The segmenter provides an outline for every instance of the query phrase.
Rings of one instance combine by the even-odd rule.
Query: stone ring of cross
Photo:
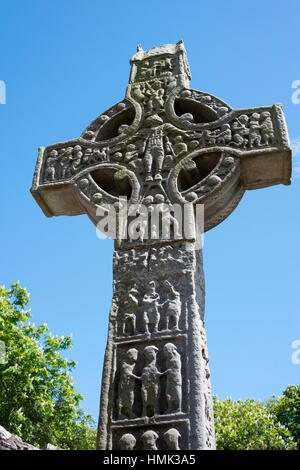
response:
[[[87,214],[96,224],[98,207],[108,210],[121,197],[126,197],[129,204],[143,203],[146,197],[160,193],[168,204],[189,202],[205,204],[205,231],[210,229],[224,220],[238,204],[246,189],[255,189],[281,183],[289,185],[291,171],[289,142],[281,105],[233,110],[229,105],[212,95],[188,88],[190,76],[186,58],[178,46],[169,69],[144,70],[145,52],[138,51],[131,60],[132,71],[125,99],[104,112],[87,127],[79,138],[40,149],[32,191],[34,196],[47,216]],[[184,60],[178,59],[180,54]]]

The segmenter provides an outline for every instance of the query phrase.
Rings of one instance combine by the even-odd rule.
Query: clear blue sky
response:
[[[291,186],[279,186],[247,192],[236,210],[224,223],[206,234],[204,250],[207,295],[206,319],[213,391],[221,397],[265,399],[273,394],[280,394],[288,384],[299,383],[300,367],[291,363],[291,342],[300,338],[299,272],[300,268],[299,232],[300,170],[300,106],[292,103],[292,81],[300,80],[299,41],[300,0],[207,1],[153,1],[47,0],[1,1],[1,54],[0,79],[6,82],[8,103],[0,105],[1,205],[1,262],[0,281],[8,286],[16,278],[31,292],[33,319],[36,324],[46,322],[54,334],[73,334],[74,348],[68,355],[79,362],[75,376],[78,390],[85,396],[84,408],[97,417],[102,365],[106,341],[108,316],[112,291],[112,241],[98,239],[92,224],[86,216],[46,218],[29,193],[38,147],[77,137],[96,116],[124,97],[129,74],[129,60],[140,42],[145,49],[184,39],[192,72],[191,87],[214,94],[236,108],[282,103],[295,149],[293,182]]]

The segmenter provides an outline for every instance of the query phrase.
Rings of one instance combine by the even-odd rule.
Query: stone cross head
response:
[[[254,108],[233,109],[226,103],[212,95],[189,88],[190,71],[183,42],[179,41],[176,45],[166,45],[145,51],[139,46],[137,52],[131,59],[131,72],[125,98],[100,115],[87,127],[79,138],[40,148],[31,192],[46,216],[87,214],[96,225],[102,219],[96,215],[107,215],[112,208],[120,211],[119,198],[126,200],[127,209],[134,205],[171,204],[203,204],[205,209],[204,231],[209,230],[224,220],[235,209],[246,189],[256,189],[281,183],[290,185],[291,169],[291,151],[282,106],[278,104]],[[141,234],[139,242],[143,242]]]

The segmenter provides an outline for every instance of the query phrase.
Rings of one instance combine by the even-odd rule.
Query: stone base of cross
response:
[[[107,345],[103,370],[98,438],[98,449],[144,450],[215,449],[214,422],[204,320],[204,301],[205,293],[201,241],[201,234],[222,222],[237,206],[246,189],[256,189],[277,184],[290,184],[291,168],[291,150],[281,104],[256,108],[234,109],[213,95],[189,89],[190,71],[184,47],[181,41],[174,45],[167,45],[143,51],[141,46],[131,60],[131,72],[125,99],[109,109],[92,122],[79,138],[40,149],[31,191],[46,216],[87,214],[97,227],[115,239],[114,268],[114,286]]]

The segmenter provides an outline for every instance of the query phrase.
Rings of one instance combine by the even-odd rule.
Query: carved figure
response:
[[[138,306],[138,300],[135,296],[139,293],[136,288],[131,288],[126,299],[125,298],[124,307],[125,311],[123,319],[122,330],[122,334],[125,336],[133,336],[136,332],[136,314],[133,312],[137,312]]]
[[[141,211],[137,210],[134,215],[138,217],[137,218],[131,221],[128,225],[128,233],[129,239],[130,241],[139,240],[143,241],[148,238],[148,214],[143,211]]]
[[[261,131],[263,143],[265,145],[269,145],[269,143],[273,143],[274,141],[274,130],[271,116],[270,112],[266,111],[267,112],[262,112],[260,116],[261,120]]]
[[[55,149],[51,150],[47,159],[45,173],[45,179],[48,181],[54,181],[56,174],[56,165],[57,161],[58,153]]]
[[[258,113],[253,113],[249,122],[249,145],[251,148],[255,145],[260,146],[261,139],[260,128],[260,122],[259,124],[260,114]]]
[[[170,230],[172,226],[173,228],[174,238],[180,238],[181,234],[180,233],[178,220],[173,216],[169,205],[165,201],[165,197],[163,194],[157,193],[154,198],[156,205],[153,209],[155,211],[157,226],[152,220],[151,229],[152,238],[158,238],[152,235],[158,233],[159,225],[159,214],[161,217],[161,225],[162,229],[160,233],[163,239],[168,240],[170,239]]]
[[[183,139],[182,135],[179,135],[175,137],[174,142],[174,149],[176,157],[176,159],[178,159],[186,153],[187,153],[188,149],[187,145],[183,141]]]
[[[129,418],[135,416],[132,409],[134,403],[135,385],[135,380],[140,378],[133,373],[134,366],[135,367],[138,355],[138,351],[134,348],[127,350],[124,361],[120,366],[120,378],[118,388],[118,418],[125,417]]]
[[[69,170],[69,164],[71,160],[72,148],[70,152],[70,148],[66,149],[65,148],[61,148],[58,155],[58,162],[59,174],[61,178],[65,178],[68,174]]]
[[[84,152],[83,158],[82,159],[82,163],[87,164],[91,163],[90,162],[91,157],[92,153],[92,149],[90,148],[86,148]]]
[[[112,154],[111,157],[112,160],[115,161],[119,162],[123,160],[123,154],[120,152],[116,152]]]
[[[129,127],[129,125],[125,124],[123,124],[119,126],[118,130],[118,134],[120,135],[127,134]]]
[[[165,313],[166,321],[166,330],[176,330],[180,327],[178,325],[181,312],[181,305],[180,296],[178,292],[174,288],[169,281],[165,280],[164,283],[164,288],[167,296],[167,300],[160,305],[162,306],[166,306],[166,315]]]
[[[145,181],[153,181],[152,171],[153,167],[153,162],[155,167],[155,173],[154,180],[161,180],[161,172],[164,159],[164,149],[163,136],[164,138],[163,126],[159,125],[161,122],[161,118],[158,116],[151,116],[151,122],[149,117],[147,123],[152,124],[152,131],[149,136],[147,141],[145,154],[144,155],[144,164],[146,173],[146,177]]]
[[[156,79],[152,83],[148,82],[147,84],[147,88],[145,92],[145,96],[148,98],[146,104],[146,112],[147,114],[158,113],[163,108],[164,102],[164,89],[162,86],[161,81]]]
[[[232,133],[231,130],[230,125],[226,123],[221,126],[221,130],[219,134],[217,136],[217,143],[223,145],[227,144],[231,141],[232,137]]]
[[[104,148],[100,149],[94,149],[93,154],[94,152],[94,157],[96,161],[107,161],[107,148]]]
[[[165,153],[171,152],[172,157],[176,155],[169,141],[168,133],[177,135],[180,134],[187,137],[190,135],[187,132],[177,128],[170,123],[164,123],[163,119],[157,114],[152,114],[145,119],[145,128],[138,131],[138,136],[142,138],[144,142],[140,151],[140,153],[144,153],[143,159],[144,169],[146,174],[145,183],[152,182],[153,180],[161,182],[162,178],[161,173],[165,157]],[[194,117],[190,114],[186,114],[180,117],[188,116],[191,120]]]
[[[136,444],[136,441],[135,437],[131,434],[127,433],[122,436],[119,441],[119,446],[120,450],[133,450]]]
[[[240,116],[234,121],[232,125],[233,137],[233,144],[237,146],[237,147],[241,147],[245,148],[246,147],[248,143],[248,139],[245,137],[249,135],[249,130],[248,125],[249,117],[245,114]]]
[[[166,413],[175,412],[181,412],[182,388],[181,361],[180,353],[179,354],[175,345],[171,343],[168,343],[164,346],[163,351],[166,361],[167,370],[163,373],[167,375],[166,391],[166,395],[168,406]]]
[[[158,435],[155,431],[149,430],[142,434],[141,439],[142,445],[144,450],[158,450],[156,444],[156,442],[159,436]]]
[[[172,160],[168,163],[172,163],[173,161],[173,157],[175,157],[175,152],[171,143],[167,135],[165,135],[165,154],[166,152],[165,158],[168,158]]]
[[[219,117],[222,117],[227,114],[229,110],[228,109],[228,108],[224,106],[221,106],[217,108],[217,113]]]
[[[152,415],[159,414],[159,404],[158,402],[160,390],[160,377],[162,374],[158,369],[156,365],[156,358],[158,350],[155,346],[148,346],[144,349],[143,353],[145,360],[145,365],[142,371],[141,379],[142,385],[142,401],[143,407],[142,412],[142,416],[148,416],[148,412]]]
[[[171,91],[172,90],[177,86],[177,79],[173,76],[171,76],[168,80],[166,86],[166,94],[169,94]]]
[[[145,97],[144,89],[145,89],[144,85],[142,84],[138,84],[134,86],[133,85],[131,92],[131,94],[137,101],[142,103],[144,101]]]
[[[138,210],[135,214],[140,217],[135,221],[133,223],[133,227],[130,223],[128,231],[130,230],[138,227],[138,230],[139,234],[138,239],[142,240],[148,239],[148,229],[149,219],[151,219],[151,215],[154,211],[153,202],[153,196],[149,195],[144,198],[143,202],[144,206],[148,209],[142,211]],[[152,223],[151,226],[151,237],[153,237],[152,227]]]
[[[181,438],[181,435],[177,429],[173,428],[171,428],[163,434],[164,439],[169,450],[180,450],[179,443],[179,438]]]
[[[131,166],[133,163],[133,159],[137,158],[139,153],[136,149],[135,145],[133,144],[128,144],[126,148],[126,151],[124,157],[124,161],[125,163],[129,163]]]
[[[151,77],[150,76],[151,73],[150,64],[148,60],[146,60],[141,64],[139,68],[140,76],[141,80],[146,80]]]
[[[207,145],[216,145],[216,141],[217,137],[216,131],[212,131],[208,129],[203,131],[202,139],[202,143],[204,146]]]
[[[186,124],[192,123],[194,121],[194,117],[192,113],[185,113],[180,116],[180,119]]]
[[[142,300],[143,318],[144,325],[144,329],[145,333],[150,334],[149,325],[152,332],[158,332],[158,327],[160,316],[158,309],[158,305],[159,297],[155,290],[155,281],[152,281],[147,284],[146,288],[146,292]]]
[[[71,168],[70,170],[72,174],[75,174],[81,163],[81,161],[83,154],[81,147],[82,146],[76,145],[73,152],[74,154],[74,156],[71,163]]]

